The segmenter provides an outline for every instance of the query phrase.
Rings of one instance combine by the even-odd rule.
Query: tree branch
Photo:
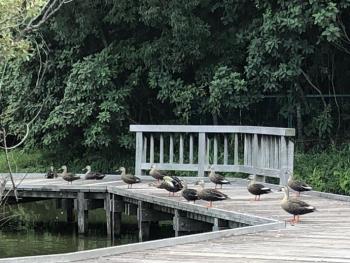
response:
[[[327,106],[326,102],[320,89],[314,84],[313,83],[310,78],[303,70],[304,69],[300,69],[302,74],[311,87],[315,89],[320,95],[323,103],[325,107]]]

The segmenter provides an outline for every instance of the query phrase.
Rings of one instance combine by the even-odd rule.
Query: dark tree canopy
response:
[[[343,136],[348,126],[350,101],[332,95],[349,93],[347,86],[350,80],[350,56],[349,19],[350,1],[345,0],[335,1],[267,1],[153,0],[75,0],[63,6],[56,16],[40,29],[36,36],[44,39],[48,57],[46,61],[47,69],[41,85],[34,89],[38,66],[38,56],[19,65],[13,64],[4,79],[4,96],[0,98],[0,116],[15,134],[21,130],[22,123],[30,118],[43,103],[43,109],[35,124],[28,144],[53,147],[63,143],[71,148],[104,149],[115,147],[131,148],[133,142],[127,129],[130,123],[175,124],[242,124],[274,126],[292,126],[297,128],[299,137],[317,138],[328,141],[336,135]],[[307,95],[318,95],[311,100]]]

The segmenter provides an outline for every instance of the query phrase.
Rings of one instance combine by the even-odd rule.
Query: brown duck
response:
[[[210,171],[209,176],[208,176],[211,182],[215,183],[215,190],[218,184],[221,185],[221,190],[223,184],[229,184],[231,183],[227,180],[225,178],[223,175],[219,174],[216,173],[213,165],[211,166],[209,166]]]
[[[154,178],[159,182],[161,180],[162,180],[165,175],[160,171],[157,168],[155,164],[154,163],[151,167],[149,174],[150,175]]]
[[[205,189],[204,186],[205,184],[203,180],[201,180],[197,182],[196,185],[198,185],[202,188],[198,191],[198,198],[209,202],[209,205],[206,207],[212,207],[212,202],[218,201],[222,201],[230,198],[225,194],[215,189]]]
[[[80,176],[76,176],[76,175],[72,173],[68,173],[67,170],[67,166],[65,165],[64,164],[61,168],[63,171],[61,175],[62,175],[63,180],[67,181],[67,182],[72,184],[73,181],[80,179]]]
[[[289,221],[293,223],[297,223],[300,221],[299,216],[302,215],[316,211],[315,207],[310,205],[305,202],[295,198],[290,198],[289,195],[289,190],[287,186],[286,186],[281,189],[284,191],[284,198],[282,199],[281,206],[285,211],[293,215],[293,219]]]
[[[133,183],[134,184],[139,183],[141,182],[140,178],[136,177],[135,175],[129,174],[126,173],[126,169],[124,167],[120,167],[119,170],[120,172],[121,170],[121,179],[128,185],[127,188],[132,188]]]
[[[301,192],[310,191],[312,190],[312,187],[308,185],[304,182],[299,180],[295,180],[294,181],[293,176],[290,176],[288,180],[288,185],[290,188],[298,193],[297,196],[301,196],[300,195]]]
[[[255,201],[260,201],[260,197],[261,195],[271,193],[271,189],[267,187],[266,188],[263,184],[257,183],[256,183],[254,175],[250,175],[249,178],[250,179],[251,179],[250,183],[249,183],[247,188],[250,193],[254,195],[255,195]]]
[[[84,176],[84,179],[87,180],[102,180],[105,176],[106,175],[98,172],[92,172],[91,167],[92,166],[88,165],[83,169],[83,171],[86,170],[86,172]]]

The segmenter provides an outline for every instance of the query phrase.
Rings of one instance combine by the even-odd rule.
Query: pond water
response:
[[[16,215],[10,221],[5,224],[0,221],[0,258],[11,257],[41,255],[47,254],[71,252],[111,246],[138,242],[138,235],[137,222],[135,217],[128,217],[123,215],[122,222],[122,232],[121,236],[112,240],[108,238],[106,232],[105,213],[103,209],[97,209],[89,212],[89,232],[85,235],[77,235],[77,227],[75,223],[67,223],[65,211],[61,209],[56,209],[56,205],[55,200],[48,200],[9,206],[12,214]],[[150,240],[175,236],[170,222],[163,222],[163,224],[157,225],[153,225],[150,232]]]

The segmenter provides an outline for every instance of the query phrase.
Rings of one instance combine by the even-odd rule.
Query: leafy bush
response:
[[[341,194],[350,194],[350,145],[346,145],[338,149],[333,147],[320,153],[315,152],[305,153],[296,153],[295,160],[295,177],[300,178],[312,185],[315,190]]]

